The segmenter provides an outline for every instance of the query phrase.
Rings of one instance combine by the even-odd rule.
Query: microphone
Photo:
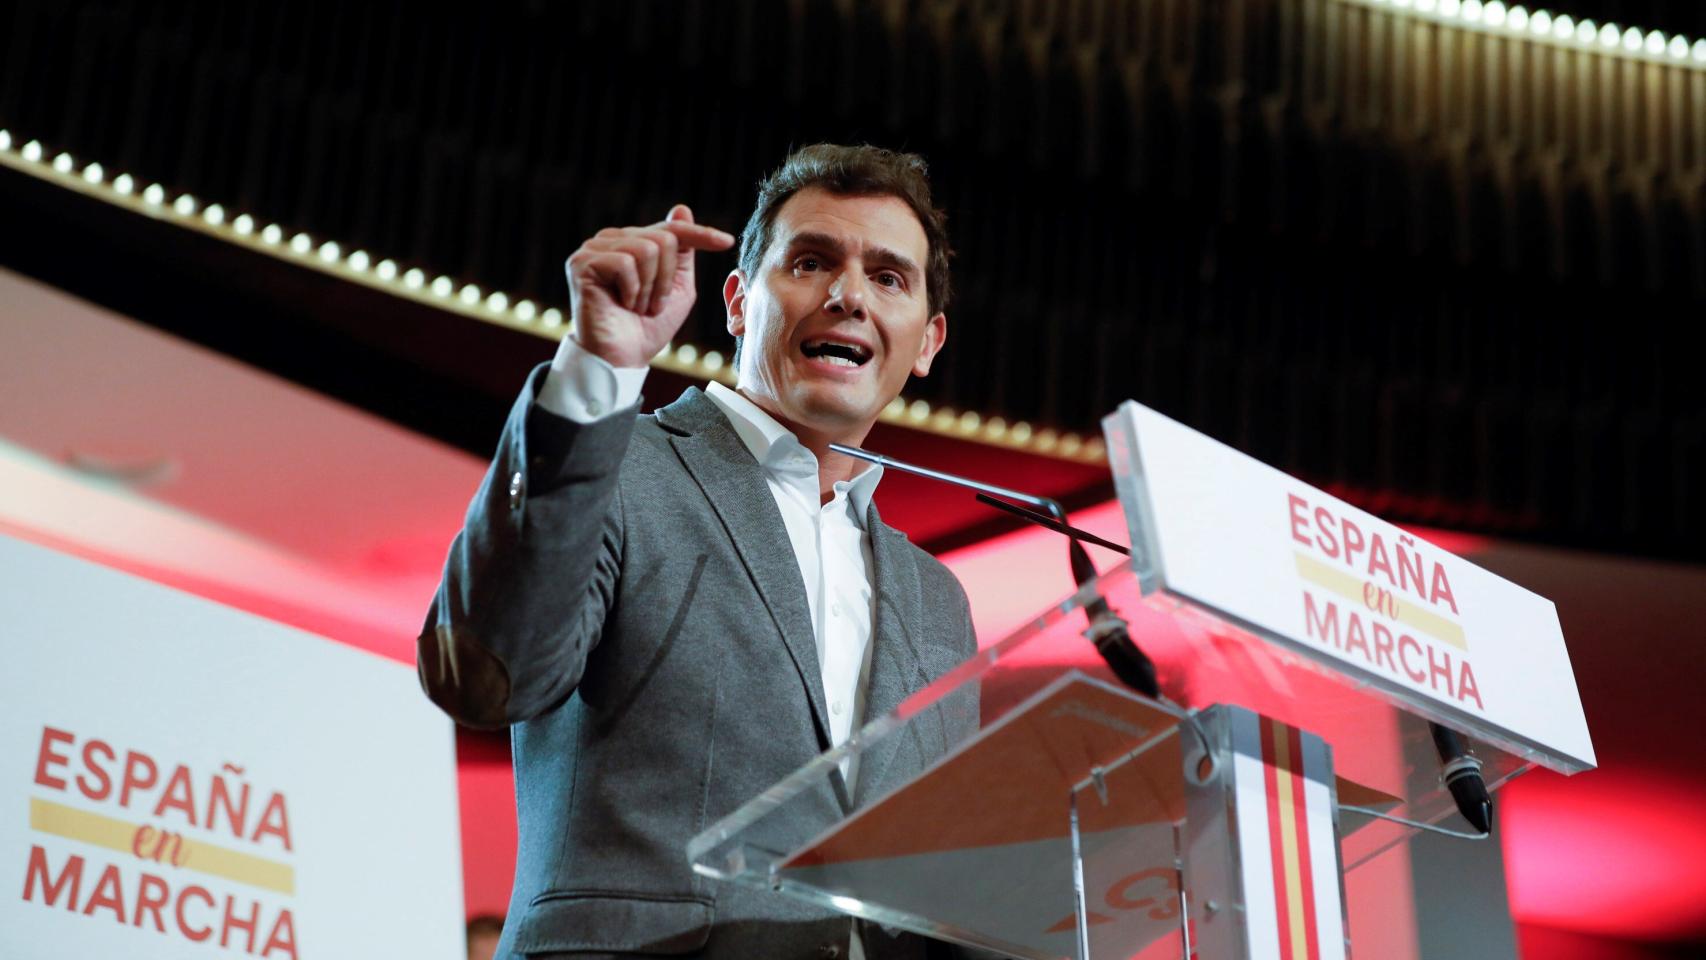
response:
[[[1069,558],[1075,583],[1081,587],[1099,576],[1082,542],[1086,541],[1129,555],[1129,550],[1069,525],[1063,507],[1054,500],[899,461],[855,447],[831,442],[828,447],[833,451],[903,472],[977,491],[979,501],[1001,509],[1069,537]],[[1110,608],[1105,598],[1097,594],[1084,607],[1090,625],[1085,634],[1114,675],[1132,689],[1152,699],[1159,699],[1160,695],[1154,664],[1130,637],[1126,622]],[[997,500],[995,496],[1018,501],[1047,512],[1040,513]]]
[[[1462,738],[1455,731],[1436,723],[1430,723],[1432,738],[1442,764],[1441,778],[1450,792],[1463,819],[1482,834],[1491,833],[1492,802],[1481,772],[1482,763],[1470,753]]]
[[[1085,635],[1092,643],[1109,669],[1127,686],[1151,699],[1160,700],[1160,695],[1155,666],[1130,637],[1127,623],[1111,610],[1106,600],[1098,593],[1084,607],[1090,623]],[[1069,541],[1069,554],[1075,582],[1081,587],[1095,579],[1097,573],[1085,549],[1076,538]]]

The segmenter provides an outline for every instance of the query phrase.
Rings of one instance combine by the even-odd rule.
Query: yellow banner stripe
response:
[[[289,895],[294,894],[294,867],[183,835],[180,867]],[[148,824],[133,823],[37,798],[30,798],[30,827],[34,830],[90,844],[118,852],[134,855],[133,840],[138,829]]]
[[[1365,582],[1345,570],[1334,567],[1317,558],[1300,553],[1295,554],[1297,571],[1306,581],[1331,592],[1362,608],[1367,607],[1363,591]],[[1462,626],[1433,612],[1417,606],[1410,599],[1392,591],[1398,602],[1398,615],[1394,619],[1461,650],[1467,650],[1467,644]]]
[[[1275,769],[1287,903],[1292,958],[1308,958],[1305,907],[1302,897],[1303,886],[1296,821],[1297,814],[1292,795],[1292,780],[1294,776],[1289,739],[1284,728],[1275,722],[1273,732],[1275,753],[1273,765]]]

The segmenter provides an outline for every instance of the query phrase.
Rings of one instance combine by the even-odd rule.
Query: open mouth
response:
[[[802,352],[809,358],[822,360],[833,365],[849,367],[860,367],[871,359],[871,351],[863,346],[851,343],[826,339],[807,340],[802,345]]]

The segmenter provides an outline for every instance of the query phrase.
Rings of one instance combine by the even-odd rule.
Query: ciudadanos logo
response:
[[[44,910],[66,911],[80,923],[120,925],[143,937],[164,937],[209,948],[209,956],[242,955],[296,960],[299,956],[292,907],[297,883],[286,793],[252,784],[243,765],[227,762],[213,769],[202,769],[81,732],[43,726],[28,789],[30,841],[26,862],[12,866],[23,870],[22,898]]]

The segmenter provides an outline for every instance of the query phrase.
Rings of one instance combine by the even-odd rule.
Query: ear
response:
[[[922,377],[928,374],[935,356],[944,345],[947,337],[947,319],[944,313],[937,313],[928,320],[918,356],[912,368],[913,375]]]
[[[744,275],[737,269],[730,272],[725,281],[722,291],[725,304],[727,331],[734,336],[745,336],[745,308],[746,292]]]

